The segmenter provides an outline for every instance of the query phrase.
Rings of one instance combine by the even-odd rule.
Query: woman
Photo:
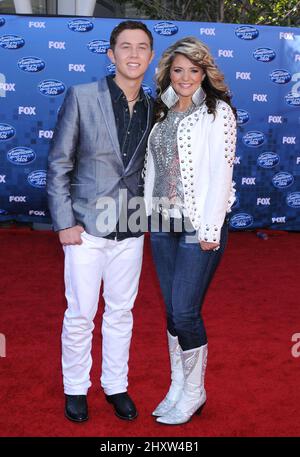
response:
[[[181,424],[189,421],[193,414],[200,412],[206,401],[204,378],[207,359],[207,338],[201,312],[204,296],[225,248],[228,230],[226,216],[234,200],[232,177],[236,137],[236,120],[224,78],[216,66],[208,48],[194,37],[186,37],[176,42],[165,51],[159,63],[156,76],[158,91],[156,106],[156,122],[149,137],[145,168],[145,200],[148,215],[152,214],[151,221],[151,242],[153,255],[166,307],[167,317],[167,331],[171,370],[171,386],[166,396],[153,413],[159,423],[170,424]]]

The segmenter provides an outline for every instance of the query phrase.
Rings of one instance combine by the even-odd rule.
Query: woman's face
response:
[[[173,88],[179,97],[187,97],[191,98],[194,93],[198,88],[200,86],[205,75],[204,71],[193,63],[187,58],[181,54],[178,54],[174,59],[170,69],[170,74],[171,84]]]

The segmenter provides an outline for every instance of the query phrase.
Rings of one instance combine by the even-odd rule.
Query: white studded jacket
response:
[[[218,243],[220,239],[220,233],[226,214],[231,211],[231,207],[235,200],[235,191],[232,179],[236,145],[236,120],[230,106],[220,99],[217,103],[215,117],[207,112],[207,107],[204,103],[194,112],[179,123],[177,134],[178,150],[181,176],[184,193],[184,205],[194,229],[198,232],[198,240]],[[149,136],[144,170],[145,186],[144,195],[147,215],[151,215],[153,203],[152,198],[155,174],[154,164],[150,146],[150,137],[155,134],[156,123]]]

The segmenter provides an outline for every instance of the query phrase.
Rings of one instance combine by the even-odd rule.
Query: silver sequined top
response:
[[[162,122],[158,123],[149,140],[154,162],[155,173],[155,177],[153,193],[153,197],[164,198],[168,199],[169,206],[184,209],[184,199],[183,186],[181,177],[177,141],[177,134],[178,126],[181,120],[195,111],[198,107],[192,104],[186,112],[177,112],[170,109],[166,117]]]

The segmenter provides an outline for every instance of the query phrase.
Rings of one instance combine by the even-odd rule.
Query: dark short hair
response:
[[[110,47],[113,51],[114,50],[116,43],[119,34],[125,30],[136,30],[138,29],[144,31],[147,35],[150,41],[151,51],[153,48],[153,37],[151,32],[143,22],[139,21],[135,21],[127,20],[129,21],[124,21],[118,24],[112,31],[110,37]]]

